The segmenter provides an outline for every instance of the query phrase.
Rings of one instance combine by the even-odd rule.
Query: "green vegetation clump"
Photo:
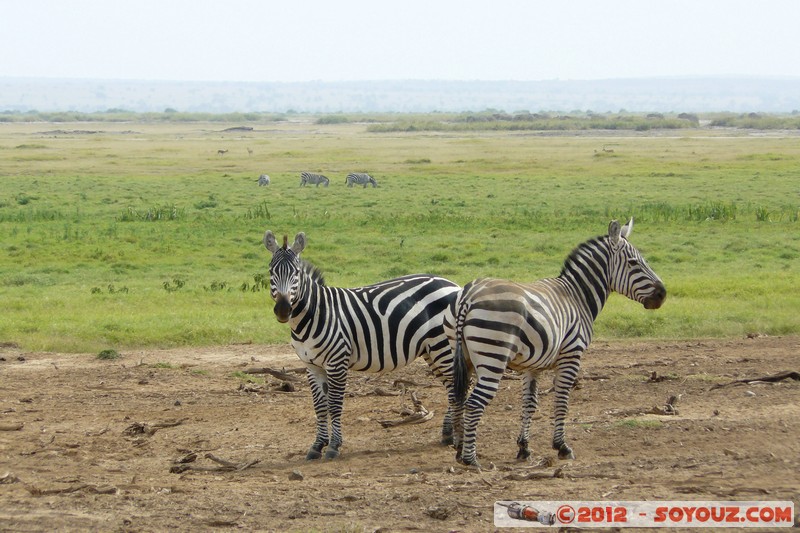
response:
[[[116,360],[122,356],[115,350],[111,349],[105,349],[98,352],[97,358],[103,360]]]

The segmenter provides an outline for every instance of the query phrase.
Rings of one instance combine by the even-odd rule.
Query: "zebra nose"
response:
[[[653,292],[644,300],[643,304],[646,309],[659,309],[663,304],[666,298],[667,294],[666,287],[662,282],[658,281],[655,285]]]
[[[288,321],[290,316],[291,310],[291,306],[288,299],[284,295],[279,295],[274,308],[274,312],[278,321],[281,323],[284,323]]]

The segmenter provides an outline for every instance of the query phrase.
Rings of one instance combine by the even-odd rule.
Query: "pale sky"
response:
[[[545,2],[529,0],[278,0],[0,0],[0,77],[24,77],[265,82],[426,79],[443,80],[568,80],[642,77],[734,75],[800,77],[800,0],[549,0]]]

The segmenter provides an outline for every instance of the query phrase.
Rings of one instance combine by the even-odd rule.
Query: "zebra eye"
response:
[[[637,259],[633,258],[627,260],[627,262],[630,267],[634,267],[639,265],[639,261]]]

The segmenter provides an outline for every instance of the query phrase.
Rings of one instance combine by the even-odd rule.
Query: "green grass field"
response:
[[[254,131],[223,131],[239,123],[0,123],[0,342],[16,344],[28,350],[85,351],[247,342],[266,343],[288,342],[289,330],[274,319],[271,299],[263,284],[269,255],[260,241],[266,228],[280,235],[305,231],[309,241],[304,257],[322,268],[330,285],[353,287],[416,271],[440,274],[462,284],[481,275],[526,280],[557,275],[568,252],[581,241],[604,232],[611,218],[636,217],[632,240],[664,280],[670,293],[663,309],[651,313],[619,296],[612,297],[597,323],[598,338],[678,338],[800,333],[800,141],[798,132],[707,129],[543,134],[531,131],[376,132],[363,123],[316,124],[313,118],[294,117],[276,122],[247,123]],[[347,172],[368,171],[379,181],[379,188],[345,188]],[[322,172],[332,180],[329,188],[298,187],[300,171]],[[273,185],[259,188],[255,182],[261,172],[271,175]]]

